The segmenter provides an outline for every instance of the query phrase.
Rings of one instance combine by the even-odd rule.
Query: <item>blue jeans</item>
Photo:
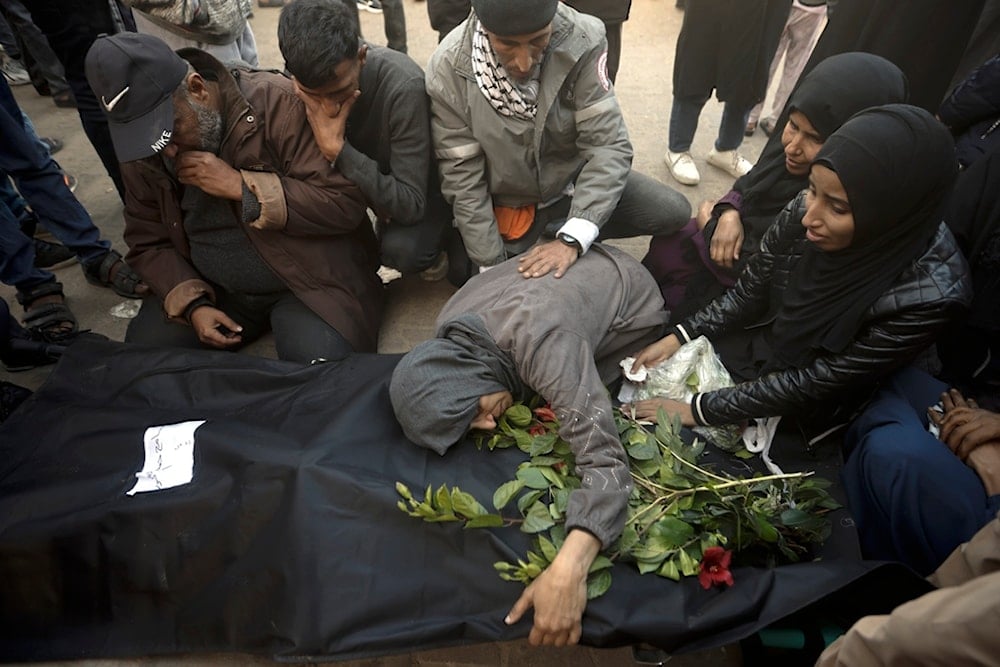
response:
[[[689,152],[698,124],[699,116],[709,97],[678,97],[674,96],[669,124],[669,151],[676,153]],[[741,145],[748,116],[752,107],[736,107],[730,103],[725,103],[718,136],[715,142],[715,149],[720,152],[734,150]]]
[[[34,230],[29,228],[33,226],[34,218],[28,207],[27,203],[17,191],[8,175],[0,170],[0,200],[9,210],[18,222],[19,226],[27,235],[33,235]]]
[[[5,80],[0,87],[0,147],[0,175],[5,181],[7,174],[13,178],[20,193],[43,224],[84,263],[101,258],[110,248],[110,243],[100,238],[100,233],[87,212],[66,186],[61,170],[35,134],[33,128],[21,111]],[[7,252],[23,245],[8,240],[3,244]],[[14,224],[12,234],[23,235],[18,224]],[[14,212],[5,204],[4,208],[14,217]],[[6,223],[2,234],[8,234]],[[33,250],[29,263],[33,264]],[[31,244],[25,236],[25,243]]]
[[[17,218],[5,202],[0,201],[0,282],[16,287],[21,292],[26,292],[45,283],[55,281],[55,277],[51,272],[34,267],[34,247],[31,239],[22,232]]]

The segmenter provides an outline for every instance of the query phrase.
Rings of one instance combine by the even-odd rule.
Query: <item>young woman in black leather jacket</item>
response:
[[[659,408],[680,416],[684,425],[716,425],[777,416],[796,416],[813,434],[859,407],[882,378],[910,362],[934,341],[941,328],[971,301],[968,268],[949,230],[940,221],[941,207],[956,172],[949,132],[925,110],[901,104],[871,108],[858,114],[831,135],[811,165],[808,191],[791,202],[764,236],[760,252],[753,257],[735,286],[709,305],[674,327],[669,335],[640,352],[633,368],[659,364],[696,336],[707,335],[737,383],[733,387],[696,394],[690,404],[659,398],[636,402],[632,407],[639,418],[655,419]]]

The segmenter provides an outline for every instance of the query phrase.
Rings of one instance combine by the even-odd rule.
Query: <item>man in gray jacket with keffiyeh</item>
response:
[[[471,16],[444,39],[428,63],[425,82],[431,101],[431,130],[445,198],[452,204],[455,222],[472,265],[483,271],[522,251],[543,231],[556,239],[536,246],[521,259],[523,277],[541,277],[552,271],[559,277],[598,239],[673,233],[688,222],[691,207],[683,196],[653,179],[631,171],[632,149],[607,69],[607,44],[602,23],[555,0],[473,0]]]
[[[398,363],[389,388],[393,407],[407,437],[415,443],[443,454],[472,428],[491,429],[514,400],[524,400],[536,392],[550,403],[560,422],[559,433],[573,451],[583,487],[572,492],[566,512],[568,536],[552,564],[526,589],[506,619],[514,624],[530,607],[535,607],[531,643],[562,646],[578,641],[586,598],[586,576],[598,551],[611,545],[623,529],[631,486],[627,457],[619,439],[607,386],[619,376],[619,361],[658,337],[668,318],[656,283],[637,261],[622,251],[596,243],[562,279],[550,276],[524,281],[515,259],[473,278],[448,301],[438,318],[436,337],[417,346]]]

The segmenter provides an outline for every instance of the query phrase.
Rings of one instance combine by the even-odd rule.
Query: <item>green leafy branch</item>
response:
[[[633,484],[625,526],[618,541],[593,563],[588,580],[588,597],[597,597],[611,586],[611,568],[614,561],[633,562],[641,573],[653,573],[673,580],[705,573],[701,565],[707,550],[726,547],[734,551],[741,562],[768,566],[801,560],[829,535],[830,527],[825,515],[839,506],[826,490],[830,482],[805,473],[738,478],[697,465],[705,445],[697,439],[688,445],[680,436],[680,420],[661,411],[653,431],[623,413],[615,415],[621,442],[629,457]],[[524,559],[493,564],[503,579],[529,584],[551,563],[565,538],[565,515],[571,493],[582,486],[569,445],[558,436],[558,420],[548,407],[534,407],[538,404],[515,404],[501,417],[496,430],[478,435],[477,444],[490,450],[518,446],[529,458],[518,466],[513,478],[495,490],[492,501],[497,513],[491,513],[473,497],[457,488],[427,488],[422,500],[415,499],[405,485],[397,483],[400,510],[429,522],[458,521],[467,528],[513,526],[537,537]],[[501,514],[513,502],[519,515],[514,519]]]

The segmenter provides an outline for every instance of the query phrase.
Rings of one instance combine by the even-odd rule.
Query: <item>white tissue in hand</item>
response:
[[[636,382],[644,382],[647,378],[647,370],[645,366],[640,366],[638,371],[632,372],[632,367],[635,362],[635,358],[631,357],[627,357],[620,362],[621,369],[623,369],[624,375],[627,379]]]

